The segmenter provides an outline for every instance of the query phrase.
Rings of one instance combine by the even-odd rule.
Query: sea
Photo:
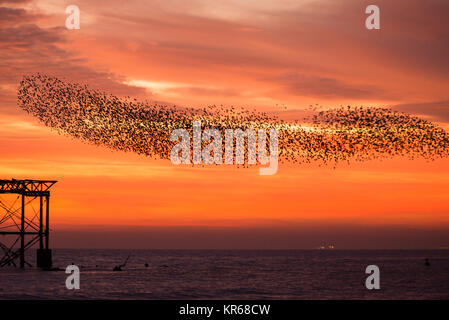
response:
[[[61,271],[42,271],[35,267],[35,250],[27,252],[27,259],[33,266],[23,270],[11,266],[0,268],[0,299],[213,299],[365,299],[449,299],[449,250],[131,250],[117,249],[97,250],[53,249],[53,264]],[[65,274],[65,268],[73,263],[80,269],[80,289],[67,290],[66,279],[72,274]],[[380,273],[380,289],[367,290],[365,283],[368,276],[366,269],[368,265],[377,265]],[[120,271],[113,271],[114,266],[123,264],[129,256],[127,263]],[[427,257],[430,265],[424,263]]]

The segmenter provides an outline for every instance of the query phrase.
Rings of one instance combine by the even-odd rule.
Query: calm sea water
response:
[[[24,271],[9,267],[0,269],[0,299],[449,299],[449,250],[422,251],[408,250],[357,251],[353,250],[282,250],[276,251],[203,250],[53,250],[54,265],[64,268],[73,262],[81,268],[81,290],[69,291],[65,286],[66,274],[62,271],[45,272],[30,267]],[[381,290],[366,290],[365,285],[365,267],[371,263],[380,267]],[[122,272],[112,272],[113,266],[123,263],[128,255],[132,256]],[[431,266],[425,267],[424,258],[429,258]],[[34,251],[29,259],[34,264]]]

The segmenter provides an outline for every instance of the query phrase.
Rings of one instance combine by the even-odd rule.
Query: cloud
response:
[[[26,10],[0,7],[0,19],[2,28],[0,30],[0,77],[0,97],[2,104],[2,113],[16,113],[20,112],[12,102],[16,100],[18,85],[24,75],[40,72],[69,79],[78,82],[87,82],[92,88],[99,88],[110,91],[118,95],[136,95],[145,93],[144,89],[124,84],[125,77],[99,68],[95,70],[89,67],[85,58],[78,57],[75,51],[70,51],[63,46],[67,44],[67,30],[63,27],[54,27],[42,28],[36,24],[38,15],[29,14]]]
[[[16,25],[23,15],[31,13],[22,9],[3,13],[7,18],[9,30],[2,29],[2,39],[12,50],[0,52],[11,59],[6,64],[37,71],[37,62],[51,73],[77,81],[84,81],[118,94],[144,94],[145,90],[119,83],[131,79],[159,82],[190,83],[190,87],[173,88],[158,96],[158,100],[170,100],[174,94],[192,104],[204,98],[218,96],[234,103],[247,104],[264,97],[301,106],[303,98],[332,99],[337,103],[352,103],[352,100],[385,101],[392,104],[401,101],[447,100],[449,61],[448,29],[444,27],[449,4],[441,0],[426,4],[416,0],[378,1],[381,12],[381,30],[372,33],[364,28],[364,8],[370,3],[351,0],[340,3],[329,1],[287,1],[237,4],[219,0],[214,6],[203,0],[189,2],[175,1],[171,3],[130,1],[123,11],[121,1],[111,0],[108,6],[102,6],[95,2],[79,0],[79,5],[85,15],[89,14],[89,21],[77,36],[68,35],[61,22],[59,28],[44,28],[31,16],[26,24]],[[55,16],[55,21],[64,21],[65,11],[59,12],[52,6],[47,13]],[[66,42],[69,37],[73,43]]]
[[[308,74],[288,73],[280,76],[267,79],[268,81],[277,83],[289,93],[300,96],[309,96],[328,99],[336,98],[357,99],[373,99],[392,98],[392,95],[388,96],[383,89],[368,85],[353,84],[349,84],[334,78],[323,76]]]
[[[5,7],[0,7],[0,26],[4,27],[5,26],[9,25],[13,25],[19,22],[23,22],[29,16],[25,9],[17,9]]]
[[[33,0],[0,0],[0,4],[21,4],[30,2]]]
[[[178,0],[171,3],[130,1],[125,10],[121,10],[120,1],[111,1],[109,6],[99,6],[94,2],[81,1],[80,5],[86,11],[95,13],[94,23],[89,26],[88,33],[101,40],[102,50],[108,57],[111,67],[126,70],[131,78],[155,81],[178,82],[193,82],[204,87],[213,77],[219,87],[225,87],[235,91],[249,91],[256,87],[253,98],[268,95],[281,85],[285,89],[277,98],[284,98],[291,94],[296,101],[303,95],[320,98],[344,100],[354,99],[402,101],[418,101],[418,97],[431,96],[441,100],[447,98],[447,73],[449,69],[449,44],[446,40],[449,36],[445,18],[449,12],[449,3],[442,1],[423,2],[418,0],[378,1],[381,12],[381,31],[369,31],[364,27],[365,11],[368,1],[349,0],[344,2],[326,1],[269,1],[241,3],[218,1],[211,5],[206,1],[199,0],[187,3]],[[127,52],[127,48],[116,46],[124,40],[134,44],[134,50]],[[122,59],[128,52],[134,58],[129,62]],[[104,52],[112,46],[121,53]],[[150,79],[145,79],[146,73],[153,72]],[[185,94],[195,96],[195,89]],[[136,68],[136,63],[143,67]]]
[[[429,116],[433,120],[447,122],[449,122],[449,100],[445,101],[441,101],[425,103],[420,103],[402,104],[394,106],[394,109],[404,112],[420,115],[425,115]]]
[[[34,50],[37,46],[42,46],[41,51],[51,48],[54,54],[62,55],[63,50],[56,51],[57,47],[54,47],[56,43],[64,41],[59,28],[48,29],[46,30],[41,28],[34,24],[28,24],[15,27],[11,27],[0,30],[0,41],[2,50],[11,49],[15,50],[18,49]],[[9,57],[12,57],[15,52],[10,52]]]

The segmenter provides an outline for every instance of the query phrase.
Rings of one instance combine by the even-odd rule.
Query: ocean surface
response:
[[[53,250],[54,265],[63,269],[72,262],[80,268],[80,290],[68,290],[65,285],[67,274],[63,271],[41,271],[35,268],[20,269],[11,267],[0,268],[0,299],[449,299],[449,250],[257,250],[64,250]],[[380,290],[367,290],[365,286],[365,268],[373,264],[380,268]],[[123,263],[129,254],[129,261],[122,272],[112,272],[113,267]],[[28,261],[35,266],[35,250],[28,253]],[[431,266],[424,266],[424,258],[429,258]]]

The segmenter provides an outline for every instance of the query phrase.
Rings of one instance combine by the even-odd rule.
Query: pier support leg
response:
[[[45,239],[46,237],[45,248],[48,249],[49,249],[49,197],[47,194],[46,199],[46,224]]]
[[[43,198],[44,197],[40,196],[40,209],[39,226],[39,249],[43,249],[43,236],[44,238],[43,229]]]
[[[43,240],[44,235],[43,230],[43,209],[42,196],[41,199],[40,234],[40,246],[37,252],[37,266],[42,269],[47,270],[51,269],[52,265],[52,252],[49,248],[49,196],[45,196],[46,199],[45,204],[46,202],[45,232],[45,247],[44,249]]]
[[[45,234],[44,231],[43,212],[44,208],[43,203],[43,196],[40,196],[40,212],[39,235],[39,248],[37,251],[37,267],[47,270],[51,269],[52,265],[52,253],[50,249],[48,249],[49,243],[48,239],[49,231],[49,208],[48,204],[49,196],[46,197],[46,221]],[[45,249],[44,246],[44,236],[45,238]]]
[[[22,194],[22,200],[21,217],[20,242],[20,268],[24,269],[25,263],[25,252],[24,254],[25,248],[24,250],[25,244],[25,195]]]

